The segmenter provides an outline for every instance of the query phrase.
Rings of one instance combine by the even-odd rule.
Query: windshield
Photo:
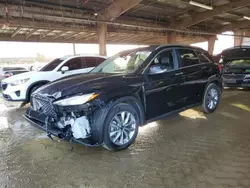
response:
[[[248,60],[235,60],[228,63],[229,66],[246,67],[250,67],[250,59],[246,59]]]
[[[40,71],[51,71],[55,69],[58,65],[61,65],[59,64],[65,60],[66,59],[60,58],[62,59],[56,59],[44,66]]]
[[[140,65],[144,62],[146,58],[150,55],[151,51],[136,50],[130,51],[127,51],[119,53],[113,56],[108,59],[91,71],[97,73],[97,72],[102,73],[106,73],[123,74],[127,74],[135,72]]]

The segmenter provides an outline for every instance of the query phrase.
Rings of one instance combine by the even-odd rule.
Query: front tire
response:
[[[131,145],[135,140],[138,134],[138,129],[140,122],[139,116],[137,111],[130,105],[125,103],[121,103],[116,105],[109,111],[109,112],[106,117],[106,118],[103,129],[103,146],[107,149],[111,151],[116,151],[120,150],[125,149]]]
[[[215,111],[218,106],[219,103],[221,98],[221,89],[216,84],[212,83],[208,85],[205,91],[203,98],[202,109],[204,113],[211,113]]]

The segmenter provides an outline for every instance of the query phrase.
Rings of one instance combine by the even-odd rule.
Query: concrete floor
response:
[[[5,102],[0,98],[0,187],[6,187],[37,188],[42,187],[65,188],[76,188],[109,187],[113,188],[126,187],[137,187],[194,188],[215,188],[250,188],[250,91],[229,91],[223,92],[223,99],[217,111],[207,116],[194,109],[188,110],[165,120],[152,123],[142,128],[136,141],[129,149],[119,152],[113,153],[101,148],[89,148],[79,145],[74,145],[74,150],[70,152],[71,144],[64,142],[51,142],[43,132],[31,126],[21,117],[26,108],[18,109],[18,104]]]

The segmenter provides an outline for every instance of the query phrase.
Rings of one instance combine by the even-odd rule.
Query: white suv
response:
[[[67,56],[60,58],[54,60],[45,66],[38,72],[29,72],[13,76],[3,80],[1,86],[2,84],[3,99],[10,101],[23,101],[28,102],[30,98],[30,94],[40,87],[48,83],[67,76],[84,73],[88,73],[90,71],[96,66],[103,62],[107,58],[103,56],[85,55],[79,55],[77,56]]]

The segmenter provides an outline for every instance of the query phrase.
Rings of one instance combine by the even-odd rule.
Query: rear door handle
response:
[[[178,76],[183,75],[183,72],[178,72],[180,73],[176,73],[175,76]]]
[[[202,69],[206,69],[208,67],[204,66],[202,67],[200,68]]]

